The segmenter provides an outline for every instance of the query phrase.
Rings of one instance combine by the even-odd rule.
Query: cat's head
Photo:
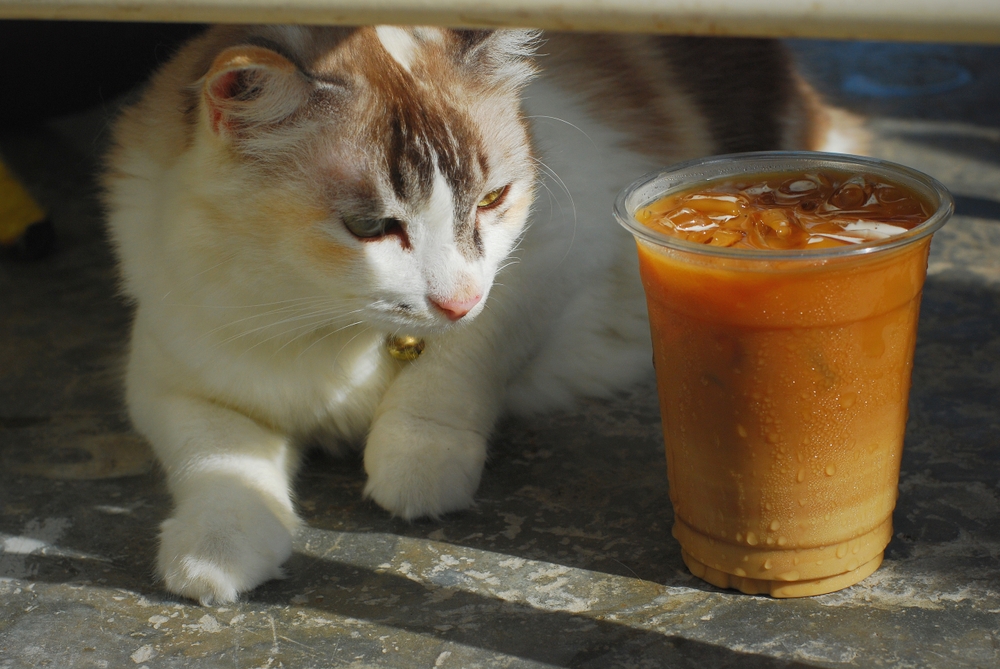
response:
[[[427,333],[476,316],[482,310],[497,273],[524,230],[535,187],[535,165],[519,101],[520,89],[534,73],[530,55],[536,35],[529,31],[461,31],[383,26],[357,29],[270,27],[249,29],[237,41],[203,57],[204,74],[190,89],[188,121],[193,127],[190,162],[208,217],[212,238],[245,248],[240,253],[258,285],[296,284],[298,292],[329,293],[357,309],[357,318],[383,329]]]

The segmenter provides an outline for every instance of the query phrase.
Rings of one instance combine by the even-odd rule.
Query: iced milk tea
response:
[[[895,503],[919,307],[931,233],[950,215],[950,196],[932,180],[885,163],[812,154],[751,155],[716,159],[720,176],[701,163],[632,187],[633,200],[623,193],[615,210],[637,236],[641,275],[647,295],[675,521],[673,532],[691,572],[715,585],[781,597],[821,594],[852,585],[876,570],[891,535],[891,515]]]

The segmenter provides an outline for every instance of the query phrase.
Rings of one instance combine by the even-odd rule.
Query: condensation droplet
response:
[[[738,423],[736,427],[738,435],[742,438],[747,438],[748,434],[747,430],[741,425],[739,424]]]
[[[777,433],[773,432],[769,432],[767,435],[767,441],[772,444],[778,443],[780,437]]]
[[[777,540],[777,544],[780,546],[785,546],[787,543],[787,538],[783,536],[779,536]]]
[[[741,577],[745,577],[747,574],[747,572],[741,568],[735,568],[733,573],[737,576]]]
[[[796,477],[798,482],[803,482],[806,476],[806,471],[804,468],[800,468],[797,473],[797,477]]]
[[[860,566],[858,560],[854,558],[848,561],[847,566],[848,571],[854,571]]]
[[[743,538],[743,536],[741,532],[737,532],[735,536],[735,538],[737,542],[741,542]]]
[[[795,581],[799,580],[799,572],[795,571],[790,571],[777,575],[778,579],[786,581]]]
[[[773,505],[769,502],[765,502],[764,506],[765,510],[769,511],[773,509]]]
[[[843,393],[840,401],[842,408],[847,409],[851,408],[855,403],[857,398],[857,394],[852,391]]]
[[[771,559],[766,559],[762,565],[763,569],[768,570],[772,568],[773,564]]]
[[[777,531],[780,527],[780,522],[776,519],[770,523],[769,528],[772,531]]]
[[[836,553],[836,558],[843,558],[847,555],[848,547],[846,543],[837,546]]]
[[[754,546],[758,544],[758,540],[756,534],[751,531],[747,533],[746,541],[750,546]]]
[[[825,472],[827,476],[832,476],[836,473],[836,469],[835,465],[831,464],[826,467]]]

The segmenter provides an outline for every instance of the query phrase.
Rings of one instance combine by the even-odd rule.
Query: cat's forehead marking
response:
[[[419,44],[411,33],[401,27],[381,25],[375,28],[376,34],[382,46],[391,57],[409,73],[416,57]]]
[[[469,75],[446,49],[442,34],[435,30],[413,31],[387,26],[379,26],[356,32],[359,39],[352,44],[358,57],[356,75],[364,82],[359,88],[366,92],[361,107],[367,119],[366,143],[379,154],[373,165],[381,181],[402,208],[415,212],[443,211],[441,193],[447,193],[447,214],[439,214],[436,220],[453,226],[455,240],[461,253],[470,259],[481,255],[482,250],[475,229],[475,212],[490,165],[480,127],[463,103],[476,88]]]
[[[470,214],[474,209],[484,161],[478,154],[471,156],[466,153],[470,150],[476,150],[477,142],[460,130],[437,126],[427,128],[413,127],[398,118],[390,130],[391,142],[388,155],[390,184],[397,197],[420,210],[432,225],[450,225],[459,251],[470,260],[482,253],[475,240],[474,219]],[[457,132],[463,139],[455,138]]]
[[[475,191],[479,188],[487,165],[482,142],[468,115],[433,92],[421,90],[410,82],[386,79],[379,83],[383,90],[378,104],[384,113],[373,128],[376,141],[384,144],[388,181],[395,195],[402,200],[417,201],[430,197],[436,172],[440,172],[453,191],[457,206],[469,208],[476,202],[470,200],[478,195]]]

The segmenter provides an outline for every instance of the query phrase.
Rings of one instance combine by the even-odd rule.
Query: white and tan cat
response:
[[[134,425],[151,441],[165,472],[176,508],[163,525],[158,567],[168,590],[208,603],[225,603],[280,573],[298,524],[292,482],[302,447],[363,448],[368,497],[403,518],[440,515],[473,504],[492,427],[501,413],[545,410],[583,394],[605,394],[649,373],[648,328],[631,238],[609,216],[614,193],[649,169],[692,157],[735,150],[813,147],[821,129],[818,105],[793,73],[779,46],[772,42],[554,35],[543,42],[531,31],[459,31],[381,26],[373,28],[215,27],[183,48],[153,79],[145,95],[118,120],[105,179],[110,226],[127,294],[136,305],[127,378],[127,402]],[[426,351],[412,363],[389,356],[386,339],[397,333],[424,338]]]

